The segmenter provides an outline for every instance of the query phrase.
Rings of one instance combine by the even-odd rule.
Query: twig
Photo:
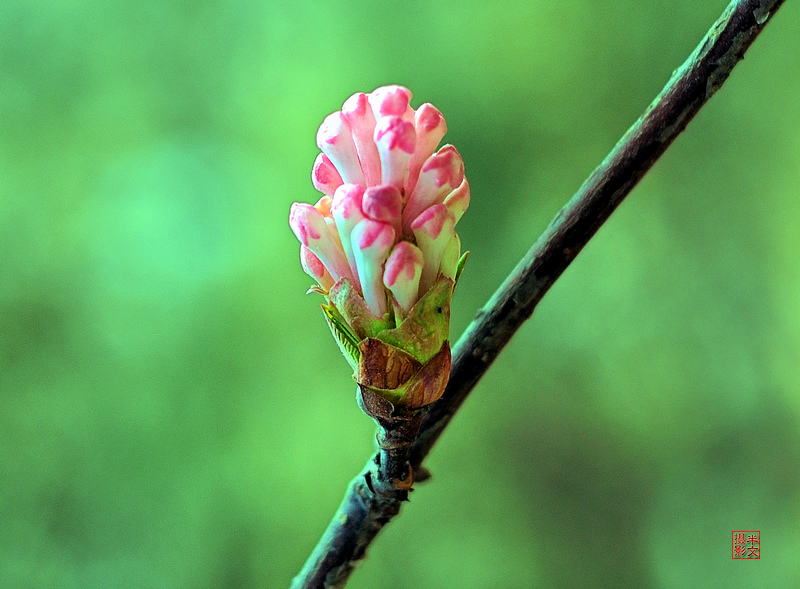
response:
[[[465,399],[516,331],[532,314],[539,301],[600,227],[708,100],[721,86],[754,40],[782,4],[784,0],[733,0],[683,65],[677,70],[661,92],[557,216],[472,322],[455,346],[449,384],[442,398],[429,408],[411,453],[411,465],[420,481],[426,476],[422,462]],[[351,572],[364,556],[366,549],[379,531],[398,512],[405,495],[383,485],[374,486],[380,467],[379,453],[352,482],[340,507],[318,545],[293,583],[292,588],[339,588],[344,586]]]

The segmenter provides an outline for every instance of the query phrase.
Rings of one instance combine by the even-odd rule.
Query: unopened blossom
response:
[[[306,273],[318,283],[314,290],[326,296],[326,315],[336,326],[337,341],[348,348],[346,355],[357,356],[356,346],[373,351],[375,344],[361,345],[377,338],[393,349],[404,350],[418,363],[412,372],[447,350],[447,360],[436,360],[437,365],[449,367],[448,327],[450,298],[463,260],[456,225],[469,205],[470,193],[461,156],[451,144],[436,149],[447,131],[443,114],[429,103],[414,109],[411,105],[412,93],[405,87],[394,85],[381,87],[369,93],[356,93],[346,100],[341,109],[325,118],[316,136],[320,152],[312,168],[312,184],[323,196],[315,204],[293,203],[289,224],[301,243],[301,264]],[[406,318],[413,315],[415,328],[403,327]],[[430,323],[428,341],[423,342],[421,333]],[[431,394],[416,392],[428,401]]]
[[[416,301],[424,260],[423,253],[419,248],[407,241],[400,241],[394,247],[385,265],[384,282],[404,311],[409,311]]]
[[[431,263],[424,265],[420,285],[420,290],[427,290],[432,285],[439,273],[442,254],[445,248],[455,234],[455,216],[442,204],[434,204],[417,216],[411,227],[424,258]]]
[[[387,300],[385,288],[383,281],[383,268],[387,258],[395,242],[396,232],[390,224],[371,219],[365,218],[354,227],[351,236],[351,244],[364,300],[375,316],[382,317],[387,311]]]
[[[442,253],[454,234],[454,228],[469,204],[469,187],[464,175],[463,161],[455,148],[449,144],[435,151],[446,131],[446,122],[440,111],[430,104],[424,104],[415,110],[410,105],[412,94],[407,88],[395,85],[381,87],[368,94],[356,93],[345,102],[341,110],[326,117],[317,135],[317,143],[322,152],[313,165],[312,180],[315,188],[331,198],[328,205],[315,206],[317,214],[310,212],[311,205],[295,204],[290,219],[291,226],[303,245],[320,260],[328,274],[336,280],[347,276],[368,302],[369,309],[379,318],[392,309],[392,292],[400,287],[382,282],[382,293],[373,292],[375,277],[383,275],[387,255],[397,243],[407,242],[422,252],[422,289],[413,287],[413,274],[400,274],[397,279],[412,281],[404,286],[404,308],[416,302],[441,272]],[[363,220],[369,220],[358,233],[359,243],[369,244],[364,252],[354,250],[353,231]],[[366,238],[378,233],[382,236],[379,251],[375,252],[373,242]],[[389,235],[387,226],[393,230],[392,241],[384,255],[384,245]],[[323,291],[329,290],[328,279],[316,280]],[[370,295],[363,292],[367,282]],[[331,219],[323,228],[325,218]]]
[[[307,246],[301,244],[301,265],[304,271],[315,280],[323,289],[328,289],[334,285],[334,281],[327,269],[317,256],[310,251]]]
[[[334,191],[343,183],[341,176],[336,168],[328,157],[324,154],[320,152],[314,164],[312,174],[312,181],[315,188],[326,195],[333,195]]]
[[[453,146],[447,145],[426,160],[421,169],[418,179],[409,195],[403,218],[404,226],[408,227],[427,209],[435,204],[442,203],[452,192],[458,188],[464,179],[464,168],[460,156]]]

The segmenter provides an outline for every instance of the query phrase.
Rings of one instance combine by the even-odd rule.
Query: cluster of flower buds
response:
[[[395,84],[351,96],[340,110],[326,117],[317,134],[318,155],[312,170],[312,183],[323,195],[316,204],[293,203],[290,215],[290,226],[301,243],[300,253],[302,268],[320,285],[312,289],[326,296],[329,305],[323,307],[346,357],[358,368],[364,339],[376,338],[408,353],[416,363],[426,364],[447,340],[447,325],[437,331],[438,342],[419,342],[420,333],[410,338],[397,332],[411,315],[417,322],[437,322],[423,314],[425,296],[436,297],[435,309],[446,307],[449,322],[449,303],[455,281],[463,263],[460,240],[454,228],[469,205],[470,193],[461,156],[451,144],[436,150],[447,128],[440,110],[427,103],[414,110],[410,105],[411,91]]]

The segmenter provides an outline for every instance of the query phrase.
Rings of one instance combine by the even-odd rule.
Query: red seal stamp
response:
[[[732,559],[760,559],[760,531],[732,531]]]

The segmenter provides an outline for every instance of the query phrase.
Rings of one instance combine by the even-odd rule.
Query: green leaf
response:
[[[385,330],[379,333],[375,337],[408,353],[421,363],[424,364],[440,350],[444,341],[448,339],[449,335],[450,303],[453,291],[453,281],[441,274],[432,287],[412,308],[401,324],[397,328]]]

